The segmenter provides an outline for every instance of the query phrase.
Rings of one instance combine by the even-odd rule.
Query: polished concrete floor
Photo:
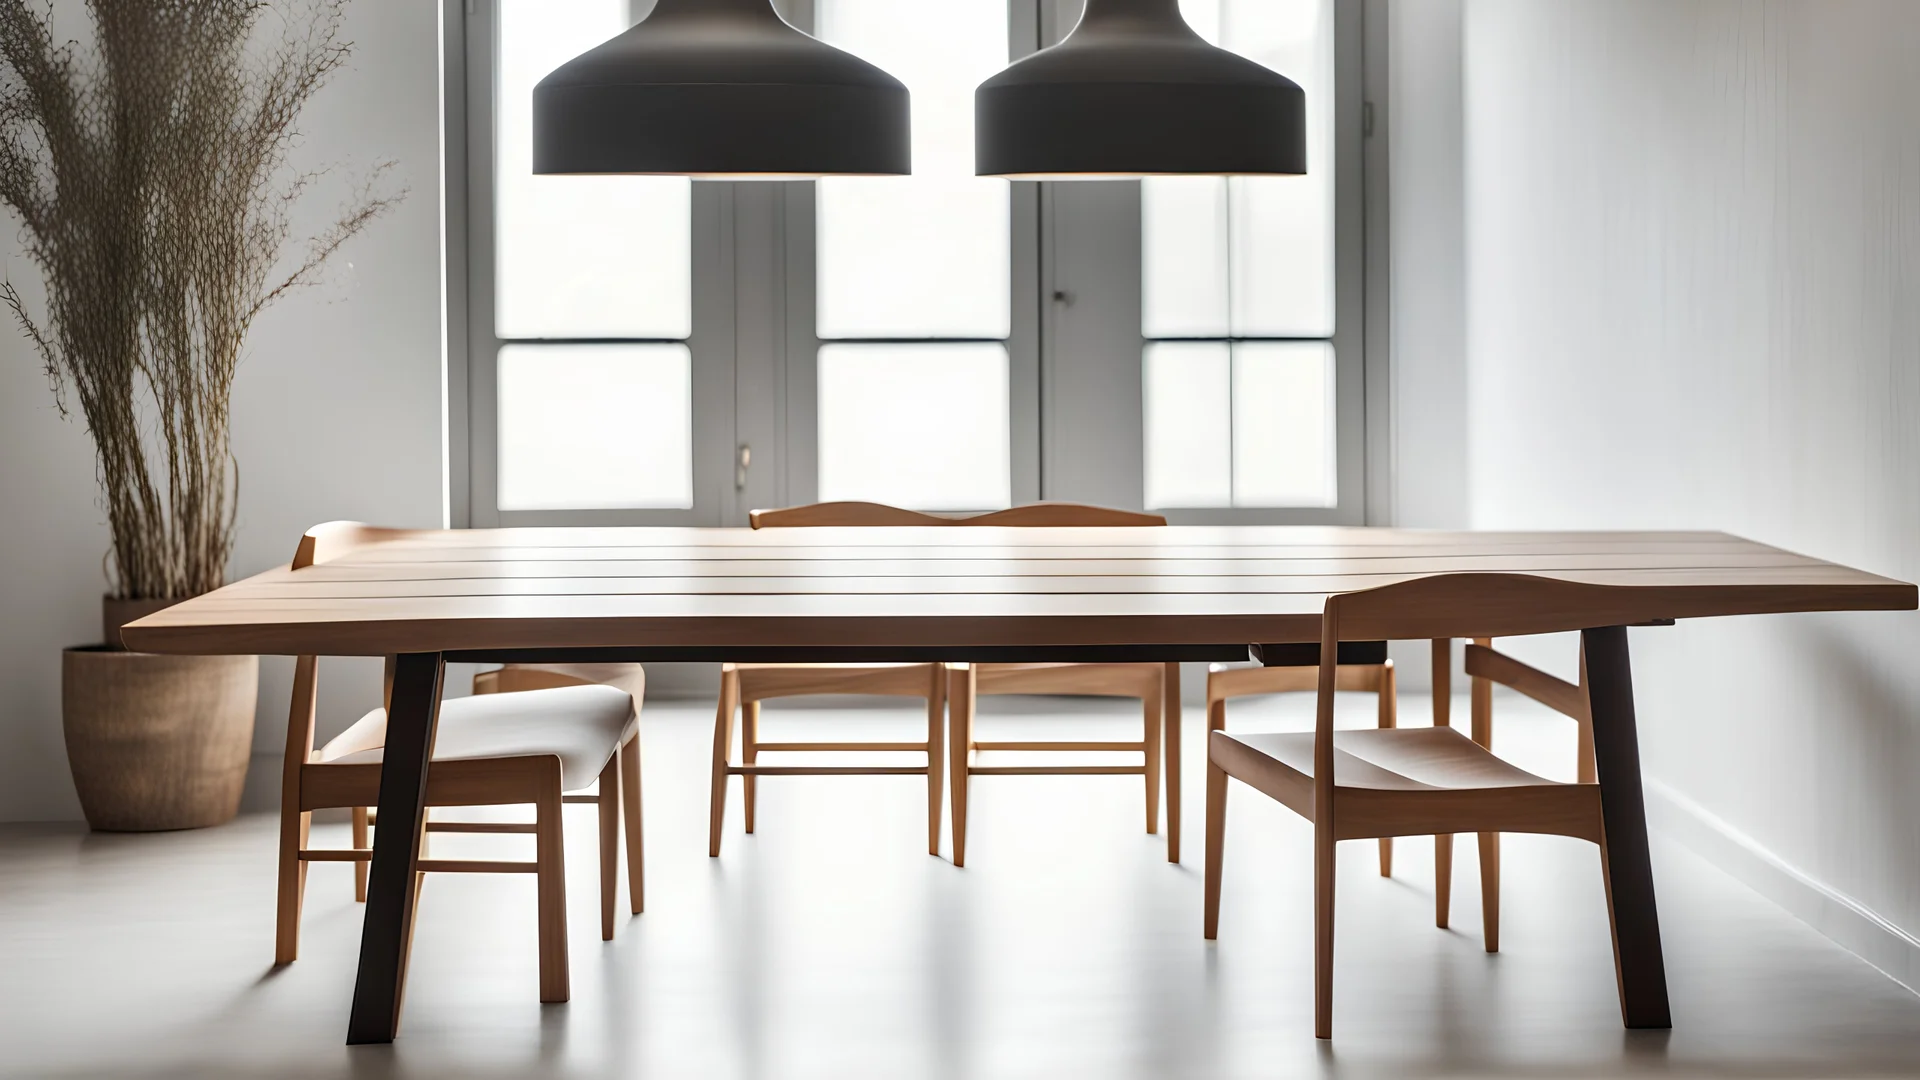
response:
[[[1312,1039],[1310,829],[1244,787],[1231,800],[1223,924],[1217,945],[1200,938],[1201,776],[1199,717],[1188,710],[1186,864],[1168,866],[1160,838],[1146,835],[1136,778],[977,778],[966,870],[924,854],[923,788],[910,777],[764,779],[758,835],[742,835],[736,794],[722,859],[705,856],[705,771],[711,712],[691,704],[654,703],[645,714],[648,907],[608,945],[598,941],[591,808],[568,820],[573,1001],[564,1007],[537,1004],[532,879],[443,874],[426,883],[401,1039],[392,1047],[343,1046],[361,917],[343,864],[313,869],[300,962],[272,969],[273,819],[253,814],[218,829],[166,835],[90,835],[75,827],[0,828],[0,1075],[40,1077],[1027,1077],[1880,1076],[1920,1074],[1920,1000],[1687,852],[1656,837],[1655,858],[1675,1020],[1671,1033],[1621,1030],[1596,851],[1570,839],[1507,838],[1502,954],[1482,950],[1477,864],[1469,841],[1457,855],[1453,930],[1433,927],[1431,842],[1402,841],[1394,879],[1377,877],[1372,842],[1342,845],[1334,1041]],[[991,702],[983,734],[1116,731],[1124,710],[1021,700]],[[1501,747],[1514,759],[1557,774],[1571,769],[1571,725],[1503,701]],[[767,738],[912,728],[912,710],[768,709]],[[1236,707],[1235,727],[1278,729],[1307,723],[1304,701]],[[506,855],[522,837],[456,837]],[[1370,719],[1369,700],[1342,702],[1354,724]],[[1409,695],[1403,715],[1423,716],[1426,705]]]

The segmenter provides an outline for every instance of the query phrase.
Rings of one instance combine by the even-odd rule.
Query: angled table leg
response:
[[[399,655],[394,673],[379,790],[378,827],[374,840],[359,965],[347,1040],[349,1044],[391,1043],[397,1028],[406,968],[407,938],[417,894],[414,883],[424,816],[427,769],[433,745],[444,672],[443,657],[437,653]]]
[[[1629,1028],[1669,1028],[1671,1021],[1644,809],[1626,628],[1614,626],[1583,631],[1582,642],[1587,671],[1597,778],[1601,793],[1604,842],[1601,849],[1615,949],[1617,978],[1624,1024]]]

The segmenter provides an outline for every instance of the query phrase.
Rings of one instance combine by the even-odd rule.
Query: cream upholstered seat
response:
[[[510,693],[496,693],[449,699],[441,704],[433,761],[552,755],[560,760],[563,790],[574,791],[593,784],[621,744],[637,730],[638,712],[634,698],[624,690],[604,685],[583,685]],[[379,763],[383,748],[373,747],[328,760],[340,764]],[[373,709],[335,742],[349,739],[361,725],[385,727],[385,709]]]

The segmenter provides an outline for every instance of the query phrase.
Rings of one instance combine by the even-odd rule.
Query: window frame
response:
[[[1010,498],[1013,506],[1042,499],[1040,464],[1040,269],[1039,182],[1011,181],[1009,194],[1010,264],[1009,333],[1007,338],[820,338],[815,320],[817,268],[815,252],[816,200],[811,182],[789,184],[784,203],[785,290],[788,333],[786,347],[786,482],[789,506],[816,501],[818,489],[818,351],[826,344],[949,343],[968,341],[1004,341],[1008,353]],[[1037,50],[1038,24],[1034,14],[1038,0],[1009,0],[1008,41],[1010,60]],[[806,30],[812,26],[812,0],[797,3],[795,24]]]
[[[1384,395],[1369,363],[1373,351],[1385,352],[1367,326],[1372,302],[1367,280],[1367,191],[1364,10],[1357,0],[1335,0],[1334,205],[1334,281],[1335,331],[1331,338],[1225,337],[1146,338],[1142,322],[1141,196],[1138,181],[1049,183],[1044,290],[1050,301],[1043,354],[1045,475],[1065,482],[1045,485],[1046,498],[1071,498],[1063,489],[1102,491],[1108,500],[1130,494],[1129,506],[1143,506],[1145,494],[1145,347],[1155,341],[1331,341],[1335,354],[1335,504],[1328,507],[1155,508],[1174,524],[1362,524],[1384,518],[1370,505],[1372,467],[1386,458],[1376,445],[1385,425],[1373,417],[1369,401]],[[1041,11],[1043,40],[1056,41],[1070,28],[1080,0],[1047,0]],[[1137,417],[1130,431],[1096,423],[1077,397],[1097,393],[1102,414],[1121,412]],[[1119,355],[1132,355],[1131,383],[1122,386]],[[1097,297],[1092,315],[1079,312],[1084,297]],[[1099,246],[1098,258],[1083,254]]]
[[[577,525],[744,525],[749,508],[812,502],[817,488],[817,338],[814,323],[814,193],[810,181],[693,183],[693,428],[694,506],[688,510],[499,510],[496,505],[498,336],[494,335],[492,153],[495,0],[441,0],[445,305],[443,514],[449,527]],[[1014,504],[1059,498],[1139,508],[1144,495],[1139,183],[1012,181],[1009,370],[1010,491]],[[1335,300],[1337,504],[1330,508],[1169,510],[1174,523],[1354,524],[1385,521],[1391,506],[1385,251],[1385,140],[1362,140],[1364,100],[1384,89],[1384,48],[1382,0],[1336,0]],[[1077,15],[1079,0],[1009,0],[1009,58],[1018,58],[1062,37]],[[772,447],[774,461],[760,453],[744,487],[736,487],[734,465],[739,445]],[[812,26],[812,0],[782,0],[782,13],[803,28]],[[1089,242],[1090,230],[1104,230],[1115,243]]]
[[[725,523],[731,487],[724,467],[733,438],[732,357],[735,349],[734,278],[731,256],[733,184],[692,185],[692,315],[690,333],[686,339],[638,338],[499,338],[495,325],[494,76],[497,65],[496,0],[470,2],[462,21],[466,76],[464,92],[466,206],[465,321],[468,453],[464,462],[468,492],[468,524],[474,527],[569,525],[717,525]],[[692,356],[692,428],[693,506],[685,508],[502,510],[498,507],[498,447],[497,364],[500,347],[506,344],[578,344],[683,342]]]

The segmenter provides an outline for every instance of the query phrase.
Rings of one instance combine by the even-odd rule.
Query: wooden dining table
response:
[[[1321,613],[1329,596],[1415,579],[1462,573],[1522,574],[1605,587],[1527,624],[1536,632],[1613,629],[1697,617],[1836,610],[1915,609],[1915,586],[1718,532],[1436,532],[1364,527],[1190,526],[1123,528],[872,527],[763,530],[656,527],[389,530],[337,522],[308,532],[301,567],[273,569],[128,624],[122,637],[133,650],[168,653],[393,656],[395,661],[369,889],[348,1043],[390,1042],[397,1026],[427,777],[446,662],[721,661],[1233,661],[1321,640]],[[1620,917],[1616,937],[1623,1016],[1628,1027],[1669,1027],[1667,991],[1643,809],[1630,673],[1620,630],[1616,660],[1594,673],[1592,722],[1608,836],[1607,888]],[[1166,768],[1178,768],[1177,735],[1168,743]]]

